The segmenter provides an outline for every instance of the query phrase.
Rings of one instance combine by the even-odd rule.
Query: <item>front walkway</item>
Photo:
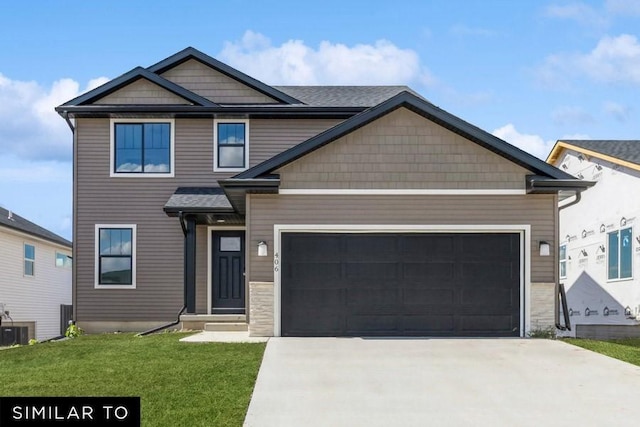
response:
[[[527,339],[375,339],[353,338],[270,338],[245,422],[248,427],[379,426],[536,426],[595,426],[632,424],[640,418],[640,368],[558,341]]]

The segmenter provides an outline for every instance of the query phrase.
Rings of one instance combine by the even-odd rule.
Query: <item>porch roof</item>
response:
[[[244,216],[237,213],[232,206],[224,192],[220,187],[178,187],[165,204],[164,211],[168,216],[175,217],[181,214],[195,216],[197,224],[244,224]]]

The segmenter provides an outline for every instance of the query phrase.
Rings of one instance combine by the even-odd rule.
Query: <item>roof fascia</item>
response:
[[[141,67],[137,67],[132,70],[114,79],[95,89],[77,97],[56,108],[56,110],[64,110],[63,107],[72,106],[78,106],[95,101],[114,92],[139,79],[143,78],[188,101],[200,106],[216,106],[219,105],[174,83]]]
[[[635,170],[640,171],[640,165],[592,150],[567,143],[563,141],[558,140],[548,157],[547,162],[551,163],[556,161],[560,156],[564,150],[572,150],[591,157],[595,157],[609,162]]]
[[[280,102],[288,104],[303,104],[302,102],[256,79],[251,77],[192,47],[189,47],[147,68],[150,72],[160,74],[190,59],[195,59],[204,64],[266,95],[275,99]]]
[[[499,155],[536,173],[558,179],[572,179],[573,177],[523,151],[418,97],[405,90],[399,94],[377,105],[366,110],[312,138],[297,145],[233,177],[243,179],[256,178],[272,172],[361,127],[399,108],[404,107],[494,152]]]
[[[61,237],[60,236],[60,240],[55,240],[57,239],[47,237],[43,235],[33,233],[26,231],[21,228],[10,226],[12,225],[4,224],[0,224],[0,229],[4,228],[4,231],[13,235],[29,238],[35,240],[51,245],[66,249],[67,250],[72,250],[72,242],[66,240]]]

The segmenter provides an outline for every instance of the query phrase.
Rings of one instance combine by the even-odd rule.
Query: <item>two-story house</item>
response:
[[[72,243],[60,236],[36,224],[9,210],[0,207],[0,322],[4,328],[27,328],[27,337],[42,340],[59,336],[65,330],[65,308],[60,308],[71,304],[72,294]],[[12,339],[5,336],[2,330],[2,342]]]
[[[56,108],[74,132],[74,304],[76,321],[88,331],[141,330],[179,319],[185,327],[203,327],[206,323],[232,319],[247,325],[252,335],[298,336],[343,335],[525,336],[530,330],[554,325],[558,269],[558,199],[581,191],[589,185],[441,109],[403,86],[268,86],[190,47],[149,67],[139,67]]]
[[[640,239],[636,225],[640,222],[640,199],[635,195],[640,194],[640,140],[561,140],[556,143],[547,160],[551,164],[579,178],[597,182],[593,188],[583,194],[578,203],[567,201],[568,205],[561,203],[560,216],[559,261],[559,278],[566,286],[568,308],[574,335],[593,338],[624,336],[640,336],[640,276],[637,271],[640,265]]]

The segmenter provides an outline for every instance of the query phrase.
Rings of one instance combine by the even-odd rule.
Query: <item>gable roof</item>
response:
[[[640,140],[558,140],[547,159],[547,163],[554,163],[565,149],[570,149],[591,156],[595,157],[637,170],[640,170]]]
[[[202,106],[216,106],[217,104],[186,89],[168,80],[141,67],[137,67],[132,70],[98,87],[67,102],[56,108],[81,105],[91,103],[116,91],[142,78],[147,80],[161,87],[166,90],[175,94],[194,104]]]
[[[0,207],[0,227],[5,227],[36,237],[64,246],[71,249],[72,243],[60,236],[6,209]]]
[[[410,92],[417,96],[420,96],[411,90],[408,86],[273,86],[276,88],[298,99],[302,102],[311,106],[326,107],[372,107],[404,91]]]
[[[215,59],[192,47],[188,47],[183,50],[149,67],[148,70],[153,73],[160,74],[190,59],[194,59],[238,81],[243,84],[276,100],[282,103],[289,104],[300,104],[300,101],[289,95],[251,77]]]
[[[234,179],[254,179],[272,173],[276,170],[304,156],[399,108],[404,107],[444,127],[525,168],[542,177],[546,177],[558,180],[576,180],[576,178],[471,124],[404,90],[397,95],[381,103],[358,114],[326,131],[283,152],[235,176]]]

